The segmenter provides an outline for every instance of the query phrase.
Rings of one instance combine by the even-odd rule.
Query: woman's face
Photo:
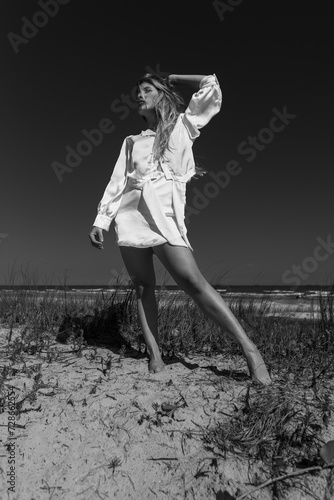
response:
[[[140,84],[137,93],[138,113],[143,116],[146,116],[153,113],[155,109],[155,105],[158,99],[159,91],[150,83],[145,82]]]

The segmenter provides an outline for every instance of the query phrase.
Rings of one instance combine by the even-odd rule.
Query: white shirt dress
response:
[[[98,214],[93,225],[107,231],[114,219],[117,246],[126,246],[145,248],[160,245],[167,242],[173,245],[187,247],[194,251],[187,237],[187,230],[184,222],[186,199],[186,184],[196,172],[192,148],[193,142],[200,134],[199,130],[203,127],[219,112],[222,102],[222,95],[216,75],[208,75],[201,80],[199,91],[193,95],[185,112],[180,114],[170,138],[169,147],[165,152],[163,160],[152,161],[152,154],[155,132],[150,130],[142,131],[140,135],[129,136],[124,140],[118,160],[98,207]]]

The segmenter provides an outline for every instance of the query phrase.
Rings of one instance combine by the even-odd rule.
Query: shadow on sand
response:
[[[212,365],[205,366],[201,366],[198,364],[189,362],[182,358],[176,355],[169,357],[164,357],[163,359],[166,365],[169,365],[179,363],[181,364],[190,370],[194,370],[195,369],[200,368],[204,370],[208,370],[215,374],[215,375],[231,379],[240,381],[249,380],[249,376],[245,373],[238,370],[226,370],[228,369],[219,370],[216,366]]]
[[[128,305],[125,301],[101,310],[96,309],[94,315],[86,315],[82,317],[77,316],[65,315],[60,326],[55,340],[64,344],[77,341],[81,338],[85,341],[88,346],[105,348],[119,355],[137,360],[146,358],[149,363],[149,356],[146,345],[142,336],[138,335],[138,349],[135,349],[130,343],[122,334],[122,326],[129,321],[129,315]],[[171,365],[179,363],[190,370],[194,370],[198,368],[209,370],[216,375],[229,379],[240,381],[248,380],[249,376],[243,372],[236,370],[218,369],[215,365],[201,366],[195,362],[194,363],[187,361],[181,357],[174,354],[171,356],[164,356],[163,360],[166,365]],[[144,352],[140,349],[144,346]]]

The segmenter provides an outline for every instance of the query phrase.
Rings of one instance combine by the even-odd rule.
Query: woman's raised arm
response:
[[[172,74],[167,77],[167,79],[172,85],[183,84],[190,85],[198,89],[201,81],[206,75],[184,75]]]

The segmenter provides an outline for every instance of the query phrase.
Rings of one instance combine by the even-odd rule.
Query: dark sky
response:
[[[66,274],[69,283],[89,285],[106,284],[124,268],[112,228],[105,236],[105,250],[101,253],[91,246],[88,238],[99,201],[111,174],[124,137],[142,131],[146,126],[134,109],[130,95],[138,78],[149,69],[162,73],[197,74],[216,74],[223,90],[223,109],[203,130],[194,147],[195,159],[211,173],[189,183],[187,194],[188,206],[198,211],[188,218],[188,234],[199,267],[210,282],[219,278],[223,284],[314,284],[332,280],[334,267],[333,188],[333,20],[329,4],[281,1],[226,1],[219,14],[212,1],[126,2],[64,0],[60,1],[8,0],[1,2],[0,13],[2,75],[0,101],[1,126],[0,145],[1,176],[0,193],[0,283],[4,283],[10,268],[30,270],[42,282],[62,282]],[[110,127],[100,143],[83,152],[76,166],[57,176],[52,163],[66,164],[68,149],[76,150],[86,131],[98,128],[101,122]],[[158,280],[164,276],[163,267],[156,261]],[[226,181],[221,185],[213,181],[213,173]],[[191,95],[190,89],[182,89],[187,101]],[[231,164],[235,166],[234,175],[227,177]],[[42,15],[42,6],[51,13]]]

